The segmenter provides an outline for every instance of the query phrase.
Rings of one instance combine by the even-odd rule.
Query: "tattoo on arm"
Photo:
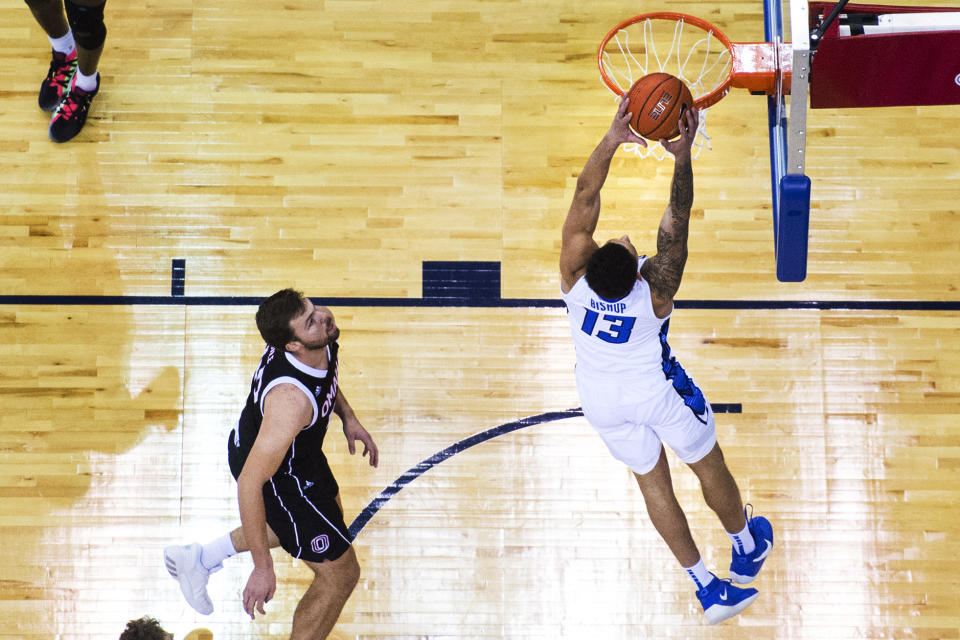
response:
[[[672,299],[679,288],[687,256],[687,243],[690,212],[693,200],[693,177],[690,159],[677,159],[671,190],[670,204],[664,215],[658,232],[657,247],[658,253],[651,261],[648,279],[651,286],[659,296]]]
[[[685,212],[688,217],[689,215],[693,200],[693,176],[691,162],[687,157],[684,161],[677,160],[671,188],[671,207],[676,211]]]

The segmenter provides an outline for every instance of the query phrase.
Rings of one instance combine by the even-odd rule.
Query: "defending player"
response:
[[[626,463],[634,473],[654,526],[697,587],[697,596],[711,625],[739,613],[757,598],[757,590],[736,588],[729,580],[720,580],[706,569],[673,490],[669,468],[662,443],[666,443],[698,476],[707,505],[716,512],[733,543],[730,571],[732,581],[743,584],[753,581],[773,545],[772,525],[762,516],[747,519],[738,489],[716,441],[714,418],[710,405],[673,356],[666,340],[669,320],[686,261],[688,226],[693,197],[693,179],[690,148],[696,133],[700,114],[692,108],[681,117],[679,139],[660,142],[676,159],[669,204],[660,223],[655,257],[639,256],[626,234],[599,247],[593,237],[600,213],[600,193],[616,151],[623,142],[646,143],[629,130],[628,100],[624,97],[608,132],[589,158],[577,182],[576,191],[562,231],[560,262],[562,298],[566,305],[576,353],[576,381],[584,415],[600,435],[614,457]]]
[[[237,480],[241,527],[205,545],[169,546],[164,553],[167,569],[178,580],[187,602],[202,615],[214,611],[205,587],[210,574],[220,568],[224,559],[249,549],[255,565],[243,593],[243,608],[253,618],[273,596],[277,585],[269,548],[281,545],[289,554],[304,561],[316,576],[294,612],[291,640],[326,638],[358,581],[360,569],[341,510],[338,486],[321,448],[331,413],[339,415],[351,454],[355,453],[355,441],[360,441],[372,467],[378,464],[378,450],[369,432],[359,423],[338,382],[338,328],[329,308],[317,306],[294,290],[285,288],[264,301],[256,314],[257,325],[267,345],[236,430],[231,431],[228,447],[230,470]]]

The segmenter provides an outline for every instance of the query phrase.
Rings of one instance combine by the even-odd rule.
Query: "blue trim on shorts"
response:
[[[703,417],[706,413],[707,407],[705,398],[702,392],[688,375],[678,361],[672,356],[672,352],[667,341],[667,335],[669,327],[669,318],[661,326],[659,337],[662,349],[662,368],[666,379],[670,381],[674,388],[684,401],[685,405],[689,407],[701,422],[707,423]]]

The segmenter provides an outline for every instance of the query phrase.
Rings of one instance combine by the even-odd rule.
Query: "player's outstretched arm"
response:
[[[641,266],[641,274],[650,284],[656,315],[664,318],[672,308],[674,296],[679,288],[688,252],[687,245],[689,221],[694,194],[692,165],[690,148],[695,137],[700,113],[695,109],[689,109],[683,116],[680,123],[681,137],[673,141],[661,140],[661,145],[675,156],[675,167],[671,188],[669,203],[662,217],[658,232],[657,254]]]
[[[289,384],[280,384],[269,392],[264,401],[264,417],[259,432],[238,479],[238,498],[242,530],[253,560],[254,566],[243,593],[243,605],[246,612],[254,619],[255,612],[264,613],[264,604],[270,601],[276,591],[276,581],[268,542],[265,510],[262,492],[263,486],[277,470],[291,444],[301,429],[313,420],[313,408],[301,390]]]
[[[578,179],[573,200],[563,226],[560,260],[561,279],[566,292],[583,273],[587,262],[598,246],[593,238],[600,212],[600,192],[606,180],[612,158],[621,144],[631,142],[646,146],[645,141],[630,130],[629,125],[630,115],[628,111],[629,100],[624,96],[620,103],[611,127],[592,153]]]
[[[373,467],[377,467],[379,456],[378,449],[372,437],[356,417],[343,392],[342,386],[340,387],[334,407],[334,411],[341,419],[350,454],[354,455],[356,451],[355,443],[358,439],[364,446],[362,456],[369,456],[369,464]]]

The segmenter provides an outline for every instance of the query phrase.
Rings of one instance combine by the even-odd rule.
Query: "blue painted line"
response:
[[[580,409],[545,413],[504,424],[466,438],[433,455],[407,471],[381,492],[355,519],[348,528],[352,538],[356,536],[377,512],[385,504],[405,486],[448,458],[469,448],[498,436],[524,428],[548,422],[583,415]]]
[[[738,300],[675,300],[675,309],[727,310],[862,310],[915,311],[960,311],[960,301],[885,300],[871,301],[846,300],[842,301]],[[259,296],[144,296],[104,295],[0,295],[0,305],[125,306],[258,306],[264,298]],[[345,307],[420,307],[465,308],[564,308],[560,299],[507,298],[472,300],[441,298],[322,297],[310,296],[315,304]]]
[[[471,436],[456,443],[431,456],[405,472],[368,504],[349,526],[349,532],[354,539],[364,527],[385,504],[406,486],[445,460],[472,447],[499,436],[528,427],[554,421],[584,415],[580,408],[562,411],[548,412],[501,425]],[[742,407],[741,403],[711,404],[714,413],[741,413]]]

